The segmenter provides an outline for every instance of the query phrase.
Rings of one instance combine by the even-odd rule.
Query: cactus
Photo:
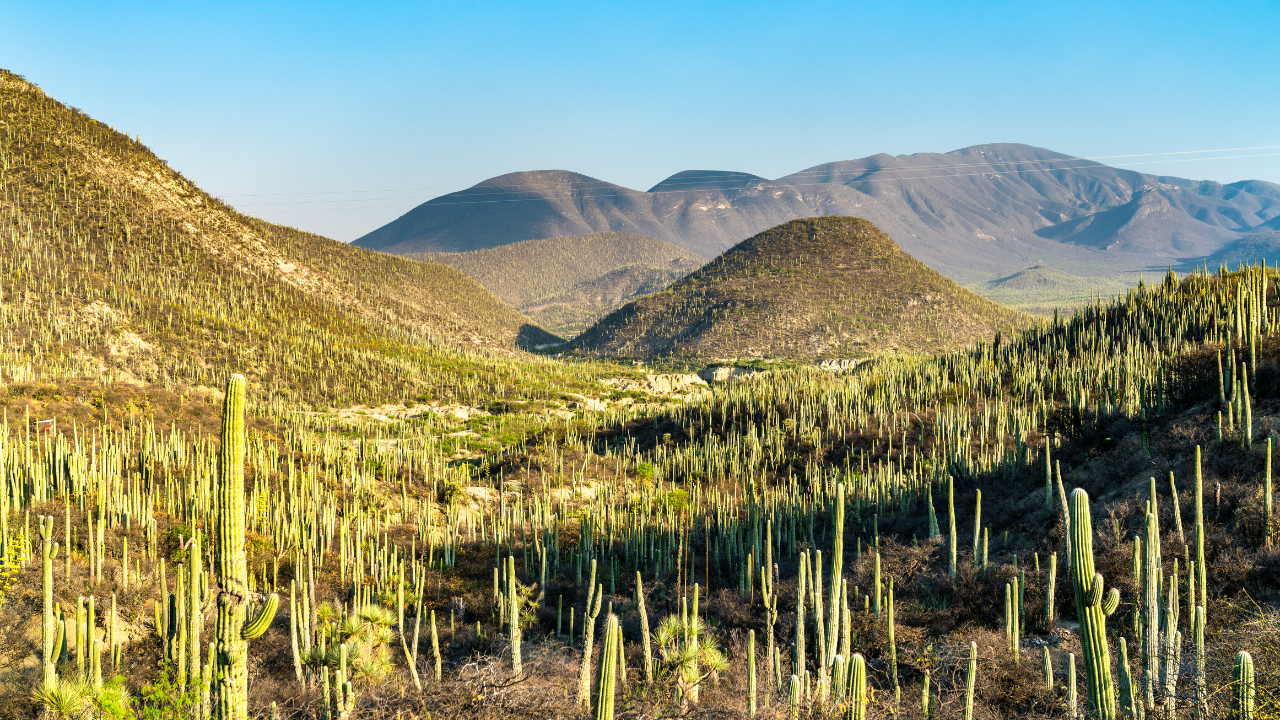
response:
[[[607,616],[605,633],[602,644],[598,676],[594,720],[614,720],[614,700],[618,670],[620,638],[619,623],[617,616],[611,613]]]
[[[973,537],[974,555],[973,560],[976,568],[981,564],[985,565],[984,557],[986,553],[981,550],[981,491],[979,488],[976,493],[974,527]]]
[[[1045,628],[1047,632],[1052,632],[1056,624],[1055,600],[1056,592],[1057,553],[1055,552],[1050,555],[1049,562],[1049,566],[1045,599]]]
[[[1046,692],[1052,692],[1054,680],[1052,664],[1050,653],[1047,645],[1042,648],[1043,654],[1043,670],[1044,680],[1046,688]]]
[[[278,605],[278,596],[273,594],[259,616],[251,620],[248,615],[247,567],[245,553],[244,461],[245,455],[244,408],[246,382],[244,376],[235,374],[228,381],[223,411],[222,441],[216,511],[216,541],[215,564],[219,588],[216,633],[214,716],[217,720],[244,720],[248,717],[247,700],[248,672],[248,630],[264,631]]]
[[[796,600],[793,670],[793,675],[797,677],[805,675],[805,615],[806,581],[805,564],[802,560],[799,570]]]
[[[851,678],[849,683],[850,691],[850,700],[848,716],[848,720],[866,720],[869,701],[866,684],[866,665],[865,660],[861,654],[853,654],[851,668],[849,672]]]
[[[954,479],[948,476],[948,503],[949,525],[949,575],[953,582],[956,576],[957,568],[957,532],[954,497]]]
[[[833,531],[833,547],[829,580],[830,591],[827,606],[829,614],[825,640],[825,655],[822,659],[823,671],[832,664],[837,653],[838,636],[840,627],[840,616],[839,607],[841,595],[842,562],[844,551],[843,539],[844,525],[845,485],[841,482],[837,487],[832,511]],[[931,518],[932,516],[932,502],[929,503]],[[932,524],[936,527],[936,518]],[[820,633],[823,628],[818,628]]]
[[[976,642],[971,642],[966,674],[966,681],[964,701],[964,720],[972,720],[974,712],[974,696],[977,674],[977,663],[978,655]]]
[[[1195,606],[1193,614],[1193,627],[1194,663],[1193,667],[1195,703],[1193,713],[1196,720],[1203,720],[1208,717],[1208,697],[1205,676],[1205,651],[1204,647],[1205,609],[1203,605]]]
[[[510,555],[506,564],[507,599],[505,604],[509,621],[509,633],[511,650],[512,675],[519,678],[522,672],[520,613],[520,602],[517,587],[514,555]]]
[[[757,672],[755,648],[755,634],[754,630],[749,630],[747,648],[748,680],[748,710],[750,716],[755,716],[757,709],[757,681],[756,676]]]
[[[645,685],[653,685],[653,668],[652,653],[650,641],[650,632],[648,616],[645,604],[643,583],[640,571],[636,570],[636,586],[637,602],[641,625],[641,641],[643,650]]]
[[[1272,528],[1273,507],[1272,468],[1273,437],[1268,437],[1267,441],[1266,462],[1263,489],[1264,511],[1264,525],[1263,529],[1264,547],[1270,549],[1272,545],[1273,526]]]
[[[1233,671],[1231,713],[1232,720],[1253,720],[1255,713],[1255,696],[1256,692],[1253,663],[1250,653],[1241,650],[1236,656]]]
[[[1075,657],[1074,653],[1068,654],[1068,670],[1067,693],[1068,717],[1074,720],[1078,717],[1078,706],[1077,681]]]
[[[595,621],[600,612],[603,593],[603,585],[596,583],[597,560],[592,558],[586,607],[584,611],[583,634],[583,654],[579,674],[578,703],[584,710],[588,709],[590,700],[590,682],[591,658],[593,647]]]
[[[1141,717],[1141,707],[1138,703],[1129,662],[1126,638],[1122,637],[1119,640],[1119,705],[1124,716],[1135,719]]]
[[[40,516],[38,520],[38,530],[41,538],[42,572],[42,650],[41,655],[42,677],[41,688],[53,689],[57,682],[56,670],[57,654],[57,624],[53,608],[53,563],[59,548],[58,543],[52,542],[53,516]]]
[[[1073,553],[1073,580],[1088,687],[1088,710],[1091,716],[1104,720],[1115,720],[1115,695],[1105,628],[1106,616],[1115,611],[1119,598],[1118,591],[1113,587],[1104,603],[1102,574],[1095,572],[1092,548],[1092,529],[1088,494],[1078,487],[1071,494],[1071,530]]]

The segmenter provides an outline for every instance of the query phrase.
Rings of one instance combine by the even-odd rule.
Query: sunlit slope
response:
[[[47,96],[39,88],[6,71],[0,75],[0,382],[77,375],[141,381],[215,384],[231,370],[244,371],[276,393],[335,402],[391,396],[444,396],[471,393],[501,379],[518,343],[538,344],[552,339],[465,275],[451,268],[391,257],[241,215],[199,189],[137,141]]]
[[[823,217],[791,221],[752,237],[666,290],[638,299],[600,321],[574,341],[574,346],[586,352],[626,358],[839,358],[883,352],[924,352],[954,348],[1024,323],[1026,317],[973,294],[902,251],[895,242],[866,220],[844,217]]]

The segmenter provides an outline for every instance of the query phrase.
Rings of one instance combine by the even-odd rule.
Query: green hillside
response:
[[[555,340],[456,269],[387,256],[242,215],[203,192],[137,141],[53,99],[16,75],[0,70],[0,344],[0,382],[83,376],[130,381],[213,384],[234,368],[246,370],[275,395],[343,403],[372,398],[469,395],[502,380],[518,345],[536,345]]]
[[[477,281],[500,298],[545,328],[569,338],[636,295],[660,289],[700,267],[704,261],[697,256],[672,244],[644,236],[620,233],[598,233],[520,242],[466,253],[425,253],[406,257],[452,266]]]
[[[891,239],[866,220],[844,217],[824,217],[791,221],[746,240],[696,272],[663,291],[639,299],[603,319],[572,342],[584,352],[628,358],[840,358],[887,352],[926,352],[957,347],[1025,323],[1027,318],[971,293],[903,252]]]

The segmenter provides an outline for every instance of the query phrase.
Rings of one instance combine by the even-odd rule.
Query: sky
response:
[[[140,139],[205,190],[256,216],[350,242],[426,200],[507,172],[564,168],[642,191],[682,169],[734,170],[774,178],[821,163],[887,153],[943,152],[981,143],[1022,142],[1081,157],[1140,156],[1102,161],[1144,172],[1226,182],[1255,178],[1280,183],[1280,49],[1280,2],[892,2],[484,2],[83,2],[0,0],[0,66],[24,76],[58,99]]]

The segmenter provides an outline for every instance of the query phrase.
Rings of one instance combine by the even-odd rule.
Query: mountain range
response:
[[[823,164],[773,180],[741,172],[691,170],[675,174],[646,191],[637,191],[564,170],[510,173],[426,202],[355,241],[355,245],[396,254],[472,251],[532,239],[600,232],[632,233],[665,240],[709,259],[763,230],[796,218],[831,215],[857,216],[870,220],[912,255],[960,282],[988,281],[1040,263],[1083,276],[1163,267],[1212,254],[1251,231],[1271,228],[1280,222],[1280,185],[1254,180],[1225,184],[1145,174],[1022,144],[989,144],[948,152],[893,156],[882,154],[856,160]]]

